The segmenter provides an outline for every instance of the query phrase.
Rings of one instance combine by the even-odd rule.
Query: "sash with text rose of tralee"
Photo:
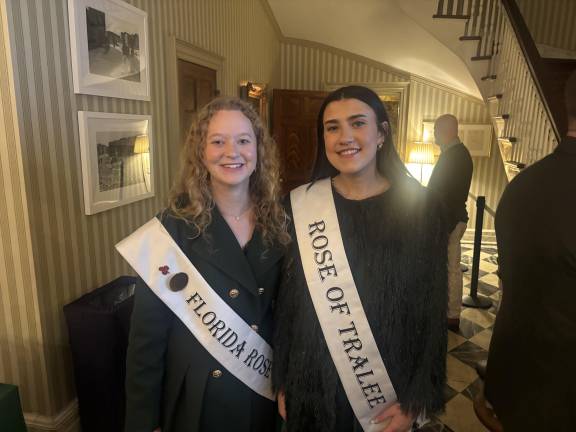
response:
[[[396,394],[378,349],[362,305],[345,252],[334,202],[330,179],[324,179],[314,183],[310,188],[308,184],[291,191],[291,200],[295,229],[305,277],[312,300],[330,353],[347,396],[356,417],[366,432],[380,430],[383,426],[371,424],[372,418],[397,401]]]
[[[184,324],[209,353],[226,369],[255,392],[271,400],[275,400],[271,382],[271,372],[273,351],[269,344],[245,322],[211,287],[185,255],[158,219],[154,218],[116,245],[116,248],[150,288],[172,311]]]

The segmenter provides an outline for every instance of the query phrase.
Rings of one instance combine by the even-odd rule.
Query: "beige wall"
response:
[[[275,84],[279,82],[279,38],[260,0],[133,0],[127,1],[149,13],[150,47],[151,102],[133,101],[74,94],[71,75],[66,0],[0,0],[7,3],[7,19],[11,26],[16,94],[20,101],[19,112],[21,134],[20,147],[22,155],[26,194],[20,181],[7,190],[12,220],[8,221],[5,209],[0,209],[0,230],[3,250],[11,279],[2,282],[0,305],[2,319],[10,323],[7,339],[10,345],[23,345],[21,356],[3,350],[0,359],[0,381],[23,382],[21,392],[25,411],[53,415],[61,411],[74,396],[66,329],[61,306],[130,270],[113,249],[113,245],[155,214],[165,203],[168,187],[168,157],[166,144],[171,123],[166,113],[166,61],[165,43],[168,33],[225,58],[223,94],[237,94],[238,81],[247,79]],[[155,171],[157,192],[156,197],[90,216],[84,216],[77,118],[78,110],[144,114],[153,115]],[[15,152],[6,149],[6,144],[15,147],[17,142],[2,129],[1,144],[2,178],[19,179],[12,166],[9,173],[3,168],[16,159]],[[25,195],[28,199],[33,255],[37,290],[33,282],[31,254],[17,250],[28,245],[21,226],[26,219],[26,211],[21,201]],[[46,362],[38,361],[32,370],[30,360],[40,358],[32,350],[45,349]],[[23,278],[14,289],[4,290],[4,284],[14,284],[17,277]],[[0,88],[3,107],[6,99],[4,79]],[[37,302],[41,306],[35,314],[33,307]],[[37,343],[42,332],[44,345]],[[7,57],[5,51],[0,51],[0,59]],[[22,263],[18,255],[29,259]]]
[[[421,140],[422,121],[433,120],[440,115],[449,112],[455,115],[464,123],[490,123],[488,112],[483,102],[462,93],[384,65],[344,51],[306,41],[291,39],[282,43],[281,78],[281,87],[287,89],[312,90],[324,90],[324,83],[335,83],[358,82],[368,83],[397,82],[410,82],[408,116],[407,142]],[[495,143],[490,158],[474,158],[474,172],[471,191],[474,195],[485,195],[489,206],[495,209],[506,183],[506,179],[502,163]],[[473,202],[469,200],[468,205],[471,221],[469,226],[474,227],[475,209]],[[486,215],[483,229],[493,229],[493,218]]]
[[[0,0],[0,382],[18,385],[21,393],[26,394],[26,406],[35,408],[46,407],[49,399],[47,386],[44,350],[33,258],[21,153],[13,82],[10,66],[10,53],[5,0]]]
[[[576,21],[576,1],[572,0],[517,0],[518,5],[530,30],[532,36],[536,43],[550,46],[567,50],[576,50],[576,32],[574,28]]]

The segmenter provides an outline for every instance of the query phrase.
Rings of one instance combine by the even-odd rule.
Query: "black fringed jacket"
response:
[[[333,191],[344,244],[357,288],[375,339],[403,409],[414,414],[439,412],[443,409],[443,390],[445,382],[447,281],[447,230],[442,210],[437,200],[414,181],[408,180],[402,184],[396,184],[383,194],[360,201],[348,200]],[[273,375],[275,386],[286,393],[288,431],[327,431],[342,430],[342,423],[351,418],[351,412],[323,336],[304,277],[297,244],[293,241],[285,261],[285,269],[275,310],[274,362]],[[292,225],[292,237],[296,239]]]

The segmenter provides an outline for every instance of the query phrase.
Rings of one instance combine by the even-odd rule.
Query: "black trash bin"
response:
[[[136,277],[123,276],[99,288],[64,306],[64,312],[68,326],[82,431],[87,432],[122,432],[124,424],[125,402],[125,391],[124,386],[126,353]]]

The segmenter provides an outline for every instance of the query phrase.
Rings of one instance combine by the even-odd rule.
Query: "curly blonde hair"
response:
[[[218,97],[199,110],[192,123],[182,150],[180,169],[169,195],[169,209],[175,216],[183,219],[194,226],[198,236],[204,234],[212,219],[212,211],[215,205],[210,188],[210,175],[203,162],[207,133],[210,121],[217,112],[224,110],[239,111],[250,120],[257,140],[257,163],[256,168],[250,179],[249,189],[254,211],[256,226],[262,233],[265,245],[270,246],[274,244],[287,245],[291,239],[287,231],[287,216],[279,200],[280,194],[279,162],[276,145],[254,109],[246,102],[234,97]]]

